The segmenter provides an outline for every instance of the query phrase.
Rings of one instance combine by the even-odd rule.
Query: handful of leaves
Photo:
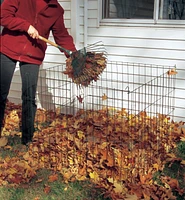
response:
[[[84,63],[80,65],[80,69],[78,69],[78,73],[76,73],[76,69],[74,69],[72,64],[73,60],[72,57],[67,58],[66,63],[66,69],[63,73],[67,75],[68,75],[69,79],[70,77],[74,83],[80,86],[84,86],[87,87],[92,81],[96,81],[98,80],[100,75],[106,67],[107,62],[106,55],[103,53],[87,52],[86,54],[85,63]]]

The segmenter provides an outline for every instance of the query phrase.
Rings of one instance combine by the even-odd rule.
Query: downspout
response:
[[[102,0],[98,0],[97,2],[98,6],[97,4],[98,9],[98,13],[97,22],[97,27],[98,29],[100,25],[100,21],[102,20],[102,11],[103,5]]]
[[[74,40],[75,45],[77,49],[77,51],[80,47],[80,25],[79,18],[80,20],[79,9],[80,11],[79,6],[79,1],[77,0],[71,0],[71,34]],[[71,107],[69,107],[70,113],[71,115],[71,112],[75,112],[76,111],[72,109],[75,107],[74,105],[76,102],[75,94],[78,94],[77,88],[74,83],[74,85],[72,85],[70,92],[70,103]]]
[[[159,6],[159,0],[155,0],[157,1],[154,1],[154,24],[158,24],[157,23],[159,16],[159,8],[158,10]]]
[[[161,0],[160,3],[160,7],[159,5],[160,9],[159,19],[163,19],[163,12],[164,4],[164,0]]]
[[[78,50],[80,43],[79,30],[80,25],[79,20],[80,22],[79,17],[80,19],[79,12],[79,1],[73,0],[71,0],[71,34],[73,37],[75,44]]]
[[[83,36],[84,42],[84,46],[87,46],[87,42],[88,34],[87,36],[88,24],[88,0],[84,0],[84,25],[83,23],[84,27],[84,38]]]

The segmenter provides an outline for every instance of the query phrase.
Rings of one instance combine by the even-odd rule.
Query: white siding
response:
[[[55,64],[56,63],[65,63],[65,60],[66,58],[63,53],[60,52],[57,48],[50,45],[49,44],[46,53],[46,55],[44,61],[44,62],[51,63],[51,65]],[[58,1],[64,9],[64,15],[65,25],[71,35],[71,5],[71,1],[69,0],[60,0]],[[54,41],[52,34],[51,32],[49,39],[49,40]]]
[[[116,61],[133,62],[138,62],[160,64],[177,64],[181,67],[184,66],[185,62],[185,26],[182,25],[180,28],[160,26],[156,25],[138,25],[124,24],[124,22],[116,23],[109,23],[102,21],[97,25],[99,9],[100,9],[98,2],[98,0],[89,0],[88,9],[88,27],[87,36],[89,44],[96,42],[98,40],[102,40],[106,47],[110,60]]]

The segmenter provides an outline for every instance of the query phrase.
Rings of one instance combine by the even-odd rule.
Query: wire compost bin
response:
[[[138,177],[142,174],[147,174],[154,164],[160,165],[159,160],[164,160],[158,152],[169,152],[168,139],[170,135],[170,128],[167,124],[173,119],[174,113],[174,104],[176,73],[174,66],[160,66],[147,64],[116,62],[109,61],[106,68],[99,79],[87,87],[79,87],[62,73],[65,69],[65,65],[59,65],[45,69],[40,71],[40,83],[38,87],[38,108],[36,119],[36,123],[38,127],[34,142],[40,143],[45,146],[43,155],[46,159],[37,158],[41,164],[60,171],[67,169],[68,179],[74,177],[78,180],[82,180],[88,177],[100,181],[106,177],[111,183],[113,180],[127,182],[137,182]],[[45,141],[45,135],[50,135],[50,141]]]

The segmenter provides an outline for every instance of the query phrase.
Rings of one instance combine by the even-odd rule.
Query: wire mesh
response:
[[[99,179],[106,177],[109,181],[114,180],[128,182],[137,182],[139,175],[148,173],[151,166],[164,159],[159,156],[159,152],[168,152],[168,139],[171,133],[168,123],[174,119],[176,74],[170,74],[171,70],[175,70],[175,66],[159,66],[134,63],[112,62],[108,62],[106,70],[102,74],[99,80],[84,88],[79,88],[61,72],[66,68],[60,65],[43,70],[40,72],[39,98],[38,102],[39,108],[45,114],[38,112],[36,120],[38,126],[38,130],[35,136],[34,142],[41,146],[45,143],[45,151],[43,148],[43,153],[51,162],[42,161],[40,155],[37,159],[44,165],[49,165],[56,170],[62,170],[66,169],[72,175],[81,180],[85,177],[91,177],[92,173],[96,172],[96,178]],[[51,139],[46,143],[46,135]]]

